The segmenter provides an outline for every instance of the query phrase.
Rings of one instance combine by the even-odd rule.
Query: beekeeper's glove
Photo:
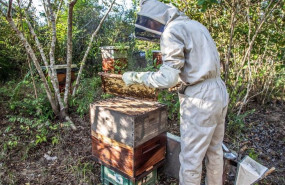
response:
[[[128,86],[134,84],[139,84],[143,83],[143,79],[147,77],[147,73],[145,72],[126,72],[124,73],[122,78],[126,85]]]

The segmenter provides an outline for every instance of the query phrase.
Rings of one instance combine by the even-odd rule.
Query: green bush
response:
[[[172,120],[175,119],[179,119],[180,113],[179,114],[180,106],[179,100],[177,92],[170,92],[167,90],[162,90],[158,95],[158,100],[159,102],[164,104],[167,105],[168,113],[168,118]]]
[[[244,130],[245,132],[246,127],[245,122],[245,118],[249,115],[251,114],[256,110],[252,109],[254,110],[250,110],[242,114],[238,115],[234,113],[229,113],[228,116],[228,120],[229,120],[227,124],[227,129],[226,127],[227,133],[228,135],[233,136],[239,137]]]
[[[101,78],[97,76],[98,77],[88,78],[84,78],[81,83],[77,92],[77,94],[74,98],[70,98],[70,105],[72,109],[82,117],[83,116],[89,111],[89,104],[95,101],[97,97],[98,98],[99,98],[101,93]]]

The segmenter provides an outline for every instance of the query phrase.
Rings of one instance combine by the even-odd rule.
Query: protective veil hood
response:
[[[163,32],[166,25],[171,21],[180,15],[181,15],[181,12],[175,7],[168,5],[167,5],[156,0],[141,0],[140,2],[140,6],[141,10],[138,14],[137,20],[135,26],[136,27],[135,32],[136,38],[144,40],[152,41],[156,41],[160,39],[160,37]]]

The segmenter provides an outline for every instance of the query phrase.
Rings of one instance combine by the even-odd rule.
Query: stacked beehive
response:
[[[157,171],[155,170],[164,162],[166,151],[166,133],[167,113],[166,106],[154,101],[146,100],[147,99],[156,99],[152,96],[156,95],[156,90],[136,85],[131,88],[125,86],[120,75],[107,73],[101,73],[104,91],[118,95],[127,96],[129,97],[119,97],[96,102],[90,105],[91,126],[92,144],[92,155],[102,164],[101,169],[101,178],[103,184],[140,184],[144,185],[151,184],[155,184]],[[129,96],[137,97],[131,99]],[[143,99],[135,99],[139,97]]]
[[[141,100],[130,98],[114,98],[108,100],[97,102],[90,106],[92,143],[92,154],[101,162],[108,167],[110,167],[119,171],[133,181],[137,180],[146,175],[161,164],[162,164],[166,151],[166,134],[167,112],[165,106],[156,102]]]

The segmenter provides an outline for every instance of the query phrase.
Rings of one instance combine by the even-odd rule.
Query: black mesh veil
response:
[[[135,35],[137,39],[144,40],[148,41],[157,42],[160,40],[160,35],[153,33],[149,32],[139,28],[135,28]]]
[[[138,16],[136,23],[135,34],[136,38],[143,40],[152,41],[157,42],[155,41],[159,41],[160,37],[160,36],[164,30],[165,25],[157,21],[145,16],[139,15]]]

